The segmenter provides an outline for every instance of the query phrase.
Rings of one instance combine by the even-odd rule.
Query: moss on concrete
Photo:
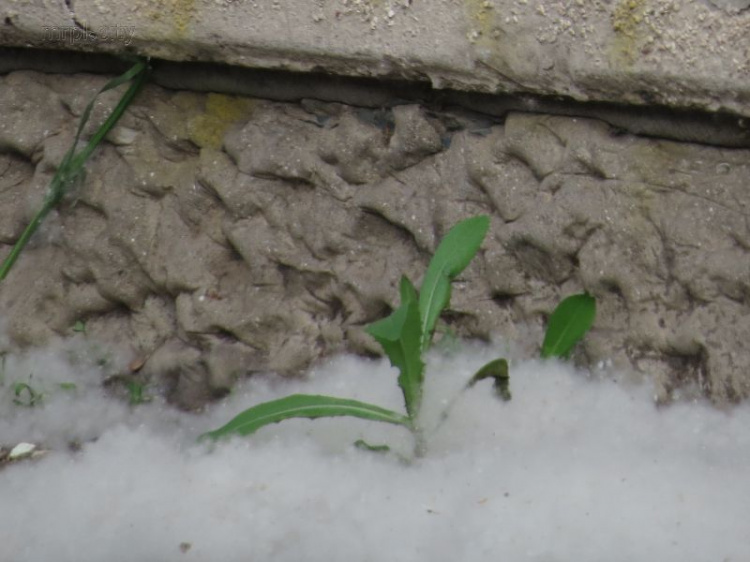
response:
[[[213,93],[207,95],[204,113],[196,116],[188,122],[189,139],[201,147],[217,149],[221,148],[223,136],[228,128],[234,123],[250,115],[253,108],[253,100]]]

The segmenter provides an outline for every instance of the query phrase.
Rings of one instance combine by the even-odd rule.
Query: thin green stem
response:
[[[123,74],[111,80],[97,93],[84,110],[72,145],[66,154],[50,184],[49,189],[41,207],[24,230],[21,235],[0,267],[0,282],[5,279],[23,250],[46,216],[62,199],[66,190],[81,172],[85,163],[92,153],[119,120],[144,83],[148,73],[148,63],[141,59]],[[76,153],[78,142],[92,110],[95,100],[101,93],[119,86],[127,82],[133,82],[103,124],[101,125],[82,150]]]

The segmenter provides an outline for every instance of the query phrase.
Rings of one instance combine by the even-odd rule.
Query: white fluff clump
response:
[[[750,560],[747,523],[750,519],[750,406],[740,406],[724,414],[701,402],[656,409],[648,387],[618,384],[557,362],[517,361],[511,365],[512,401],[505,403],[494,397],[490,382],[482,382],[455,401],[447,421],[430,435],[428,455],[408,465],[395,454],[385,455],[354,449],[354,440],[391,445],[395,453],[409,453],[412,437],[402,428],[350,419],[294,420],[264,428],[251,438],[238,438],[215,444],[195,443],[198,434],[217,427],[252,404],[298,392],[355,398],[403,411],[396,372],[385,362],[342,356],[311,371],[302,381],[257,377],[246,382],[227,399],[201,415],[178,413],[158,400],[132,408],[103,394],[100,369],[71,364],[67,351],[52,349],[6,358],[5,377],[0,392],[0,445],[33,442],[50,451],[40,458],[9,463],[0,469],[0,559],[16,562],[248,561],[381,561],[470,562],[506,560],[552,562]],[[499,346],[466,345],[452,356],[429,355],[424,411],[426,426],[436,426],[441,412],[477,368],[500,353]],[[41,406],[26,408],[13,404],[13,381],[28,374],[48,392]],[[75,382],[76,391],[56,390],[61,382]],[[71,441],[82,444],[78,451],[69,450]]]

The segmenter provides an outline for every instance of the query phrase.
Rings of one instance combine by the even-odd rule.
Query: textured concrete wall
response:
[[[745,0],[619,0],[615,1],[489,0],[279,0],[260,2],[245,0],[140,0],[124,3],[95,0],[0,0],[0,45],[119,52],[127,50],[164,59],[214,61],[243,66],[430,81],[437,88],[499,92],[521,92],[568,96],[580,100],[599,100],[648,105],[659,104],[715,110],[724,109],[750,116],[750,13]]]
[[[70,59],[49,49],[158,56],[153,80],[90,164],[87,179],[52,218],[0,291],[0,306],[12,341],[38,345],[84,318],[99,338],[131,348],[143,378],[162,381],[173,400],[189,408],[226,389],[237,374],[270,369],[294,373],[324,354],[345,350],[375,352],[361,328],[390,309],[402,271],[418,281],[438,238],[458,219],[478,212],[493,215],[492,235],[456,294],[450,322],[462,334],[483,337],[498,331],[514,339],[517,327],[529,324],[539,337],[543,319],[562,295],[585,289],[597,297],[601,314],[578,359],[593,365],[603,362],[655,375],[661,401],[685,392],[725,403],[750,396],[748,340],[750,336],[749,128],[750,104],[750,2],[743,0],[641,0],[556,2],[549,0],[276,0],[272,2],[176,0],[135,2],[0,0],[0,46],[31,48],[0,51],[0,256],[5,255],[31,216],[72,137],[82,108],[106,78],[11,71],[31,68],[112,71],[110,59]],[[118,96],[111,91],[97,108],[98,119]],[[335,76],[374,78],[382,82],[347,82]],[[189,68],[163,61],[200,61]]]
[[[0,289],[0,307],[7,330],[17,344],[41,344],[56,334],[69,335],[76,321],[85,319],[91,336],[131,350],[143,379],[164,383],[166,393],[183,406],[195,406],[230,387],[235,376],[270,369],[295,373],[317,358],[341,350],[375,353],[374,341],[364,335],[362,326],[384,315],[395,302],[399,275],[406,273],[418,283],[437,241],[458,219],[483,212],[494,217],[484,248],[455,288],[450,323],[462,335],[484,337],[497,333],[535,346],[545,318],[562,296],[585,289],[597,298],[600,314],[577,359],[593,366],[610,363],[654,375],[661,401],[678,395],[707,396],[722,404],[750,396],[750,340],[750,229],[750,151],[636,137],[599,120],[515,112],[501,120],[466,111],[430,108],[411,103],[377,110],[307,99],[299,103],[280,103],[251,98],[168,90],[149,84],[89,164],[86,179],[51,218]],[[107,78],[16,72],[0,78],[0,254],[4,257],[39,204],[50,179],[72,139],[80,112]],[[99,121],[118,96],[109,91],[93,117]],[[531,326],[532,338],[518,334],[521,326]]]

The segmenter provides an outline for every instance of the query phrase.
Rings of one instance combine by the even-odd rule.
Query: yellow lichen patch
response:
[[[634,64],[638,54],[641,37],[642,25],[644,21],[646,0],[621,0],[614,9],[612,20],[612,25],[615,32],[615,39],[612,46],[613,50],[612,55],[619,62],[629,65]]]
[[[191,118],[188,122],[188,133],[190,140],[200,147],[219,149],[222,145],[223,137],[227,129],[234,123],[246,117],[252,112],[254,101],[244,98],[213,93],[207,95],[205,113]]]
[[[195,0],[171,0],[170,3],[174,10],[173,15],[178,36],[183,37],[187,34],[190,25],[193,19],[195,8]]]
[[[468,38],[471,42],[475,42],[481,39],[487,39],[491,38],[493,28],[495,25],[495,17],[493,4],[488,0],[464,0],[468,15],[472,24],[472,28],[469,32]]]
[[[162,0],[155,2],[151,0],[146,2],[148,16],[153,20],[163,22],[174,31],[167,39],[180,39],[186,37],[195,15],[195,8],[196,0]]]

